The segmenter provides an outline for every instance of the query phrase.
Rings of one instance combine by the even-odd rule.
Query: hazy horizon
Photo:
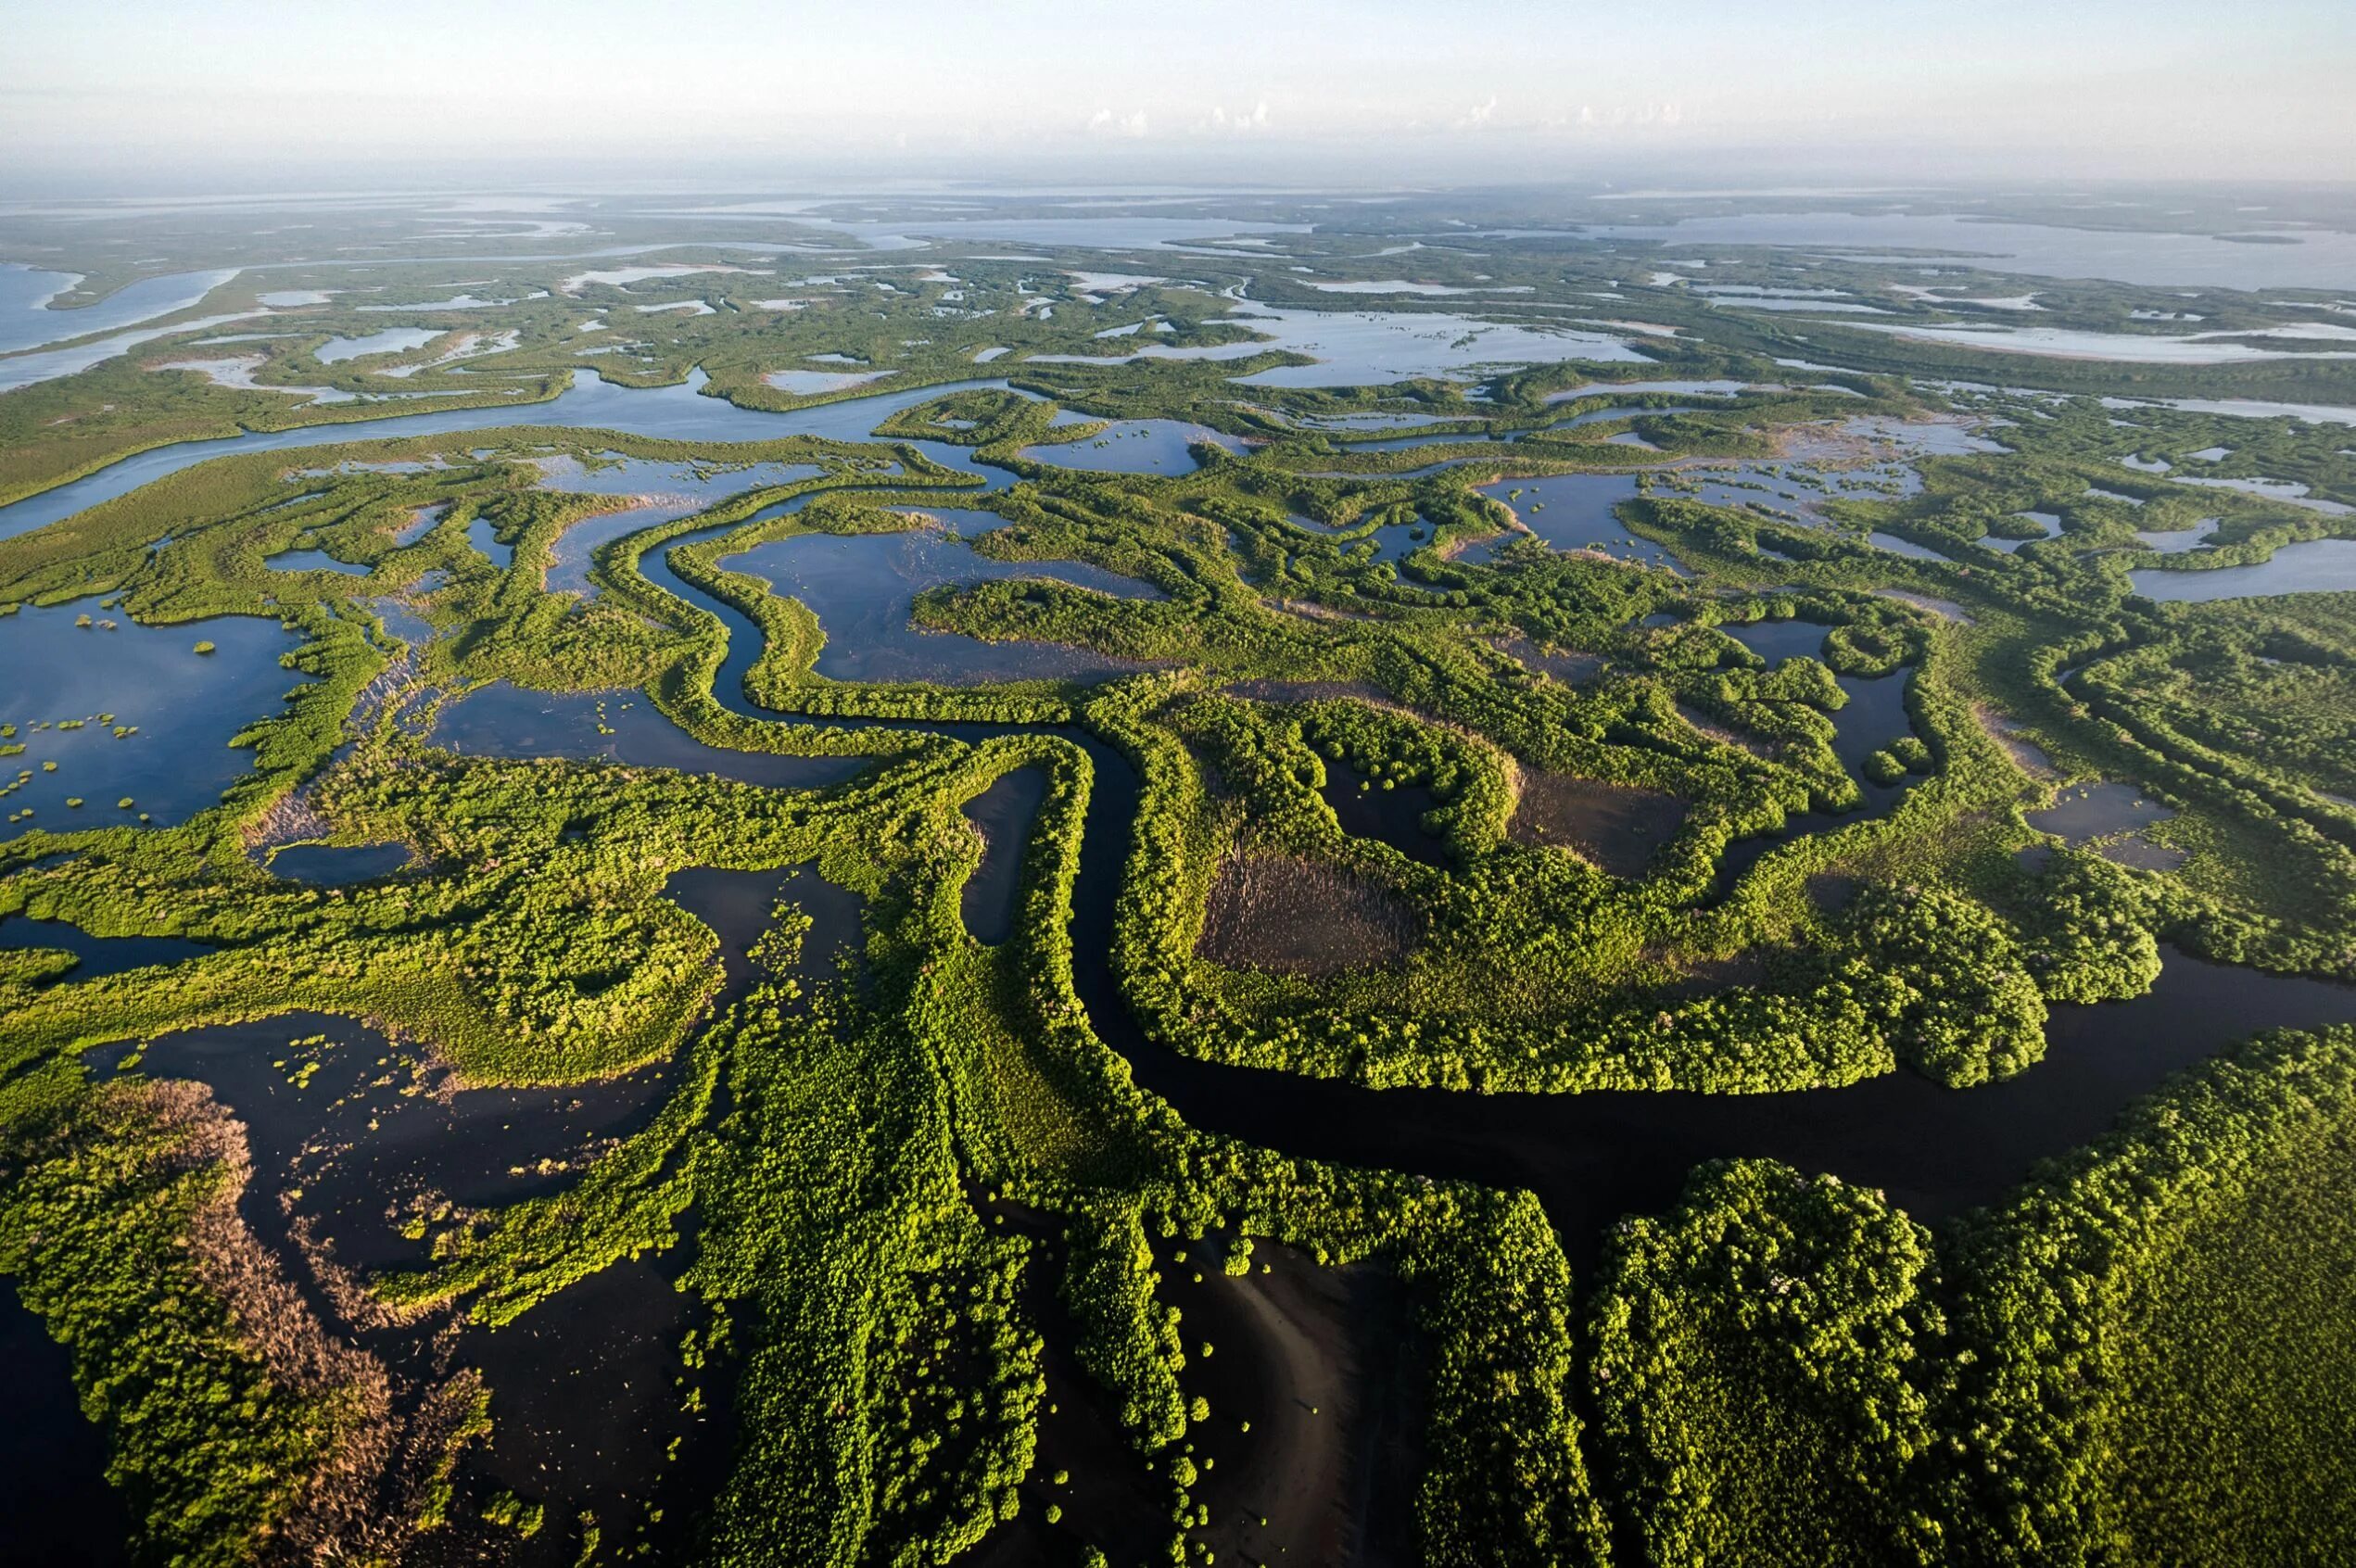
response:
[[[0,76],[0,134],[10,147],[9,193],[440,183],[883,182],[901,178],[1317,183],[1760,182],[2347,181],[2356,136],[2356,8],[2298,0],[2270,8],[2263,29],[2223,30],[2213,6],[2096,3],[2064,13],[2007,0],[1966,13],[1838,0],[1795,20],[1720,0],[1640,13],[1598,7],[1209,5],[1160,19],[1123,7],[900,6],[885,14],[714,3],[685,24],[602,1],[462,8],[445,2],[275,12],[264,28],[222,4],[136,2],[24,13]]]

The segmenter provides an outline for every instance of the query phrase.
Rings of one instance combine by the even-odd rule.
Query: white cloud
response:
[[[1100,107],[1089,118],[1086,130],[1093,135],[1140,139],[1147,134],[1147,115],[1142,108],[1126,115],[1117,115],[1109,107]]]
[[[1499,106],[1499,98],[1492,94],[1484,103],[1469,107],[1456,122],[1459,129],[1477,129],[1490,123]]]
[[[1247,134],[1266,130],[1270,123],[1269,104],[1262,98],[1248,112],[1230,113],[1222,106],[1213,106],[1206,128],[1214,133]]]

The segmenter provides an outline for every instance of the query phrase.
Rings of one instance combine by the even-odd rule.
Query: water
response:
[[[1240,323],[1275,341],[1248,348],[1251,353],[1278,348],[1313,358],[1317,364],[1273,368],[1238,378],[1238,385],[1297,387],[1381,386],[1426,377],[1463,379],[1487,367],[1577,361],[1649,363],[1647,358],[1623,339],[1610,334],[1488,322],[1447,312],[1328,311],[1292,309],[1250,302],[1235,313]],[[1140,351],[1143,358],[1206,356],[1151,346]],[[1223,348],[1217,357],[1238,357]]]
[[[1850,699],[1843,708],[1827,715],[1836,727],[1831,750],[1853,774],[1856,773],[1868,754],[1912,732],[1912,722],[1906,706],[1906,691],[1914,673],[1910,665],[1890,675],[1873,677],[1836,676],[1836,684]],[[1871,808],[1879,810],[1894,803],[1906,785],[1880,786],[1859,780]]]
[[[1588,383],[1549,394],[1545,400],[1549,404],[1597,396],[1628,396],[1656,394],[1681,397],[1706,395],[1729,397],[1749,391],[1776,389],[1770,386],[1732,379],[1672,379],[1615,383]]]
[[[0,353],[11,353],[128,327],[196,305],[216,287],[238,275],[235,268],[142,278],[124,285],[99,301],[84,306],[52,310],[47,298],[80,281],[74,275],[0,263]]]
[[[466,534],[470,546],[498,569],[504,571],[513,565],[513,545],[498,540],[495,524],[490,519],[479,516],[468,521]]]
[[[179,937],[155,936],[98,937],[67,922],[15,916],[0,917],[0,950],[50,949],[73,954],[76,964],[60,978],[65,981],[77,981],[158,965],[175,963],[213,951],[210,945]]]
[[[265,558],[263,564],[275,571],[298,571],[322,570],[347,575],[367,576],[373,572],[372,566],[340,562],[323,549],[285,550]]]
[[[166,325],[143,327],[92,341],[0,359],[0,393],[73,374],[126,353],[132,348],[165,336],[202,331],[266,315],[268,311],[257,310],[192,319]]]
[[[1799,620],[1766,620],[1742,625],[1722,624],[1716,628],[1767,661],[1771,667],[1792,657],[1819,657],[1830,628],[1823,625]]]
[[[1375,386],[1421,378],[1467,379],[1488,368],[1565,361],[1652,363],[1617,335],[1548,326],[1495,322],[1447,312],[1312,310],[1237,299],[1227,320],[1261,335],[1259,341],[1204,346],[1146,345],[1123,360],[1086,356],[1032,355],[1030,362],[1117,364],[1144,360],[1230,360],[1279,351],[1308,356],[1316,363],[1274,368],[1235,378],[1237,385],[1296,387]]]
[[[579,371],[566,391],[550,402],[432,411],[174,444],[120,460],[84,477],[0,507],[0,538],[43,526],[211,458],[237,453],[295,449],[366,440],[418,436],[530,425],[611,430],[641,436],[713,443],[764,441],[800,434],[852,442],[868,440],[875,426],[897,411],[958,390],[1007,388],[1004,382],[977,381],[945,384],[824,404],[782,414],[743,409],[699,391],[708,381],[699,370],[678,386],[639,390],[606,382],[591,372]],[[1002,487],[1013,475],[977,464],[968,449],[939,441],[908,442],[932,460]]]
[[[2137,530],[2134,537],[2147,548],[2163,554],[2180,554],[2203,547],[2219,525],[2219,518],[2201,519],[2193,528],[2163,532],[2147,530]]]
[[[2286,233],[2296,244],[2239,244],[2206,235],[2131,231],[2082,230],[2030,223],[1982,221],[1953,215],[1818,213],[1753,214],[1696,218],[1661,225],[1594,225],[1584,232],[1597,239],[1655,241],[1678,245],[1770,246],[1842,252],[1893,248],[1932,252],[1991,272],[2116,281],[2155,286],[2220,286],[2248,290],[2274,288],[2343,288],[2356,272],[2356,234],[2322,231]]]
[[[2144,828],[2176,816],[2176,812],[2149,800],[2139,788],[2124,783],[2102,782],[2062,792],[2053,806],[2023,814],[2027,822],[2039,830],[2055,834],[2075,847],[2100,836]]]
[[[312,357],[320,363],[332,364],[366,357],[397,353],[424,347],[440,335],[437,329],[395,327],[356,337],[336,336],[315,350]]]
[[[434,743],[463,754],[504,758],[567,758],[697,772],[767,788],[813,789],[842,782],[869,765],[865,757],[800,757],[713,747],[695,740],[662,714],[642,693],[548,694],[534,692],[501,682],[480,689],[443,707],[432,736]]]
[[[1385,790],[1343,762],[1329,760],[1325,762],[1325,781],[1320,791],[1348,835],[1379,841],[1423,864],[1446,868],[1450,861],[1444,842],[1425,828],[1422,819],[1440,803],[1430,789],[1424,786],[1401,786]]]
[[[2313,424],[2356,424],[2356,407],[2304,404],[2250,399],[2163,399],[2153,405],[2190,412],[2248,418],[2287,418]],[[2106,406],[2147,406],[2120,399],[2105,399]]]
[[[14,724],[21,754],[0,758],[0,781],[31,775],[0,797],[0,838],[37,827],[61,832],[133,822],[144,812],[157,824],[173,824],[219,803],[222,791],[251,771],[251,753],[227,744],[245,726],[281,712],[286,692],[312,677],[281,667],[279,656],[296,647],[296,638],[276,621],[255,617],[221,617],[170,626],[141,626],[125,613],[85,600],[50,608],[25,607],[0,618],[0,668],[8,674],[0,700],[0,723]],[[193,651],[200,639],[215,644],[210,655]],[[16,823],[3,820],[29,809],[33,815]],[[94,620],[88,628],[74,624],[85,613]]]
[[[2259,477],[2238,478],[2179,475],[2174,482],[2190,486],[2231,490],[2327,515],[2341,516],[2356,514],[2356,507],[2311,495],[2309,487],[2303,483]]]
[[[1308,233],[1309,225],[1218,217],[1170,218],[1112,216],[1098,218],[1025,217],[935,219],[915,218],[890,221],[844,221],[804,213],[795,221],[833,229],[875,249],[916,248],[932,238],[950,242],[1001,241],[1053,247],[1121,249],[1172,247],[1187,243],[1245,235]]]
[[[462,1089],[450,1094],[403,1094],[418,1069],[378,1032],[350,1018],[302,1012],[257,1022],[177,1031],[156,1040],[141,1064],[146,1076],[203,1081],[247,1128],[256,1175],[239,1208],[320,1308],[308,1264],[290,1244],[289,1213],[300,1219],[336,1263],[364,1271],[424,1263],[424,1246],[399,1233],[396,1206],[431,1192],[469,1207],[497,1206],[562,1189],[586,1157],[647,1125],[678,1085],[674,1067],[653,1067],[609,1081],[551,1089]],[[454,1338],[454,1365],[480,1369],[492,1393],[493,1435],[462,1461],[462,1469],[550,1503],[551,1546],[583,1506],[618,1524],[616,1503],[708,1488],[722,1456],[708,1426],[678,1410],[677,1344],[701,1309],[670,1284],[686,1255],[684,1248],[613,1267],[565,1289],[502,1330],[466,1326]],[[752,978],[744,953],[783,895],[813,916],[802,967],[830,970],[835,955],[858,942],[861,901],[804,872],[688,869],[672,874],[663,891],[719,936],[717,1007],[741,995]],[[410,1373],[428,1371],[431,1324],[355,1334],[361,1347]],[[128,1532],[97,1508],[75,1519],[76,1534],[115,1540]],[[74,1426],[59,1410],[40,1427],[44,1442],[74,1453]],[[668,1465],[664,1453],[674,1435],[688,1439],[689,1453]],[[19,1515],[10,1515],[7,1546],[16,1550],[25,1538]],[[294,1070],[315,1059],[316,1077]]]
[[[961,913],[967,930],[979,942],[994,945],[1004,942],[1015,933],[1020,872],[1032,824],[1047,790],[1047,775],[1038,767],[1022,767],[1006,773],[962,809],[983,836],[986,851],[961,893]]]
[[[1010,578],[1044,578],[1124,598],[1160,598],[1151,586],[1087,564],[1067,562],[1007,563],[978,556],[965,544],[925,530],[879,535],[804,535],[762,544],[721,563],[727,568],[762,577],[780,595],[799,600],[816,611],[827,639],[815,665],[820,677],[849,681],[931,681],[964,686],[993,680],[1104,677],[1138,667],[1086,650],[1024,642],[987,642],[956,634],[922,630],[910,624],[917,594],[935,587]]]
[[[46,1568],[114,1568],[130,1561],[127,1546],[133,1521],[124,1498],[106,1482],[106,1443],[102,1431],[83,1416],[71,1376],[71,1354],[49,1335],[40,1319],[21,1304],[13,1282],[0,1280],[0,1364],[9,1368],[6,1422],[0,1422],[0,1553],[12,1562]]]
[[[269,855],[267,868],[276,877],[316,886],[337,887],[350,886],[389,876],[409,867],[412,858],[410,848],[399,842],[352,845],[291,844],[279,847]]]
[[[1084,740],[1098,773],[1090,803],[1072,926],[1077,989],[1099,1034],[1130,1061],[1139,1085],[1169,1101],[1192,1125],[1303,1157],[1536,1190],[1579,1267],[1594,1259],[1603,1228],[1623,1212],[1661,1212],[1673,1203],[1691,1165],[1708,1159],[1764,1156],[1881,1189],[1919,1218],[1933,1222],[1997,1198],[2036,1161],[2099,1136],[2122,1106],[2167,1076],[2261,1029],[2356,1021],[2356,989],[2201,962],[2172,952],[2154,993],[2132,1003],[2054,1011],[2046,1061],[2009,1082],[1954,1092],[1904,1070],[1840,1090],[1737,1096],[1652,1092],[1480,1095],[1428,1089],[1370,1089],[1280,1072],[1190,1061],[1146,1039],[1121,999],[1109,969],[1109,935],[1137,803],[1136,776],[1109,747]]]
[[[2042,537],[2047,540],[2060,537],[2063,529],[2062,520],[2058,514],[2040,512],[2029,512],[2013,514],[2036,524],[2043,531]],[[2024,539],[2008,539],[1991,534],[1982,536],[1977,542],[1986,548],[2008,554],[2015,554],[2026,544],[2038,541]]]
[[[1869,542],[1878,548],[1908,559],[1945,563],[1951,559],[1938,551],[1894,535],[1880,531],[1873,531],[1868,535]]]
[[[2298,542],[2280,547],[2266,563],[2192,572],[2150,567],[2129,572],[2134,592],[2159,602],[2203,602],[2223,599],[2356,590],[2356,540],[2336,538]]]
[[[2276,348],[2201,335],[2179,335],[2104,333],[2063,328],[2001,325],[1950,325],[1844,321],[1841,325],[1851,330],[1876,332],[1908,340],[2021,355],[2101,360],[2126,364],[2193,366],[2220,365],[2286,359],[2340,360],[2356,356],[2341,352]]]
[[[766,385],[795,396],[813,396],[850,389],[894,373],[888,370],[851,373],[794,369],[767,373],[762,377]]]
[[[1244,450],[1239,440],[1202,425],[1174,420],[1155,418],[1113,422],[1095,436],[1061,444],[1032,446],[1020,449],[1021,458],[1056,467],[1103,472],[1178,475],[1192,473],[1199,466],[1189,449],[1196,443],[1210,443],[1235,454]]]
[[[1564,550],[1593,550],[1684,575],[1691,575],[1667,547],[1632,534],[1613,513],[1617,506],[1639,496],[1638,480],[1635,474],[1572,474],[1501,483],[1480,487],[1479,493],[1509,505],[1526,527],[1553,549]]]

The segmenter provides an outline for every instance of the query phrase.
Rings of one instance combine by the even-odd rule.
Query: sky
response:
[[[2164,0],[1924,5],[1917,0],[1461,0],[1110,5],[1081,0],[887,0],[863,5],[708,0],[678,8],[605,0],[313,0],[272,6],[217,0],[84,0],[11,7],[0,69],[0,186],[213,187],[350,173],[667,177],[957,175],[1399,182],[1636,179],[1667,170],[1751,179],[1795,176],[2356,180],[2356,5],[2347,0],[2270,0],[2261,8]]]

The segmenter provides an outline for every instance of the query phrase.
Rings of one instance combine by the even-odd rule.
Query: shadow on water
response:
[[[130,1561],[127,1545],[133,1522],[124,1498],[107,1481],[105,1435],[83,1415],[71,1377],[71,1354],[49,1336],[39,1318],[22,1305],[12,1282],[0,1279],[0,1364],[7,1367],[6,1421],[0,1421],[0,1559],[30,1568],[114,1568]]]
[[[1830,627],[1820,624],[1793,619],[1790,620],[1765,620],[1744,624],[1722,624],[1716,628],[1775,666],[1792,657],[1820,657]]]
[[[1621,1214],[1666,1209],[1700,1160],[1760,1155],[1882,1190],[1917,1218],[1936,1222],[1998,1197],[2044,1158],[2097,1137],[2132,1098],[2256,1030],[2356,1021],[2356,990],[2205,963],[2171,951],[2154,993],[2133,1003],[2054,1009],[2046,1060],[2009,1082],[1955,1092],[1903,1071],[1842,1089],[1744,1096],[1666,1092],[1480,1095],[1443,1090],[1386,1090],[1183,1058],[1145,1036],[1109,967],[1114,910],[1137,819],[1139,779],[1125,759],[1094,738],[1073,733],[1096,769],[1073,900],[1074,983],[1097,1031],[1151,1091],[1197,1127],[1303,1157],[1536,1191],[1578,1269],[1592,1266],[1605,1229]],[[663,1068],[588,1088],[403,1096],[384,1040],[349,1020],[303,1015],[165,1036],[147,1053],[146,1072],[203,1077],[252,1131],[259,1175],[245,1208],[259,1233],[287,1246],[276,1198],[282,1171],[302,1177],[301,1208],[345,1264],[414,1262],[420,1251],[386,1211],[404,1193],[432,1191],[462,1202],[499,1202],[561,1185],[584,1150],[646,1123],[674,1080]],[[506,1330],[463,1332],[456,1354],[488,1372],[500,1434],[479,1462],[488,1475],[551,1502],[555,1521],[594,1505],[610,1529],[637,1523],[611,1498],[653,1499],[669,1438],[684,1435],[673,1379],[693,1305],[668,1285],[683,1250],[612,1269],[562,1293]],[[783,758],[706,747],[678,731],[643,697],[549,698],[495,686],[450,706],[443,717],[443,743],[494,755],[610,757],[798,788],[849,776],[858,760]],[[742,984],[741,951],[779,894],[818,897],[776,873],[681,872],[668,890],[725,937],[724,982]],[[1442,849],[1415,821],[1432,804],[1426,790],[1361,790],[1349,770],[1329,765],[1327,795],[1348,828],[1439,865]],[[1904,677],[1851,682],[1836,750],[1849,765],[1905,731]],[[1197,1318],[1264,1359],[1286,1335],[1242,1327],[1260,1309],[1239,1290],[1206,1285]],[[821,965],[856,928],[856,901],[843,894],[812,934],[804,964]],[[1035,803],[990,802],[996,786],[973,803],[976,820],[1005,808],[1007,830],[990,835],[1014,862]],[[1218,1394],[1237,1413],[1285,1380],[1263,1365]],[[758,653],[751,625],[690,590],[682,595],[729,622],[731,664]],[[978,932],[1012,894],[1013,875],[986,858]],[[1092,1436],[1103,1451],[1069,1468],[1124,1468],[1134,1456]],[[553,1528],[530,1554],[564,1562],[572,1546]],[[1399,1355],[1394,1334],[1349,1376]],[[731,681],[721,701],[757,716]],[[1251,1469],[1239,1463],[1222,1484],[1248,1487]],[[1004,1534],[981,1555],[1007,1558]]]
[[[1862,807],[1841,814],[1812,810],[1789,815],[1781,830],[1734,841],[1720,854],[1714,884],[1716,895],[1723,896],[1767,854],[1802,837],[1830,831],[1885,814],[1895,806],[1909,786],[1907,779],[1885,786],[1865,778],[1859,773],[1866,757],[1913,731],[1906,703],[1906,690],[1913,671],[1908,667],[1880,677],[1835,677],[1836,684],[1850,699],[1844,707],[1827,714],[1835,728],[1830,749],[1856,780],[1862,798]]]
[[[1762,1155],[1882,1189],[1919,1218],[1935,1221],[1999,1197],[2036,1162],[2100,1136],[2122,1107],[2177,1071],[2258,1031],[2356,1021],[2356,989],[2209,963],[2172,951],[2153,993],[2133,1002],[2053,1009],[2046,1059],[2018,1079],[1972,1090],[1950,1091],[1905,1070],[1841,1089],[1759,1095],[1612,1092],[1579,1094],[1471,1094],[1435,1089],[1382,1089],[1186,1059],[1145,1037],[1110,970],[1110,931],[1138,805],[1138,778],[1125,758],[1094,737],[1069,731],[1095,768],[1072,916],[1075,986],[1100,1036],[1129,1061],[1140,1085],[1166,1099],[1194,1125],[1299,1156],[1536,1190],[1577,1261],[1593,1260],[1603,1228],[1621,1214],[1667,1208],[1694,1163],[1715,1158]],[[1851,702],[1837,716],[1837,752],[1851,764],[1907,731],[1904,672],[1879,679],[1840,678]],[[1440,851],[1412,820],[1429,806],[1395,789],[1378,804],[1345,769],[1329,766],[1328,797],[1352,829]],[[1864,786],[1871,810],[1888,809],[1905,788]],[[1757,841],[1763,854],[1790,835]]]
[[[1225,1560],[1402,1565],[1414,1561],[1409,1503],[1423,1474],[1415,1451],[1421,1435],[1399,1418],[1414,1395],[1413,1367],[1407,1296],[1394,1272],[1377,1263],[1323,1269],[1302,1253],[1263,1241],[1251,1254],[1247,1273],[1230,1277],[1198,1245],[1186,1247],[1187,1262],[1161,1258],[1162,1300],[1179,1309],[1190,1359],[1183,1379],[1188,1393],[1207,1397],[1212,1419],[1193,1434],[1198,1464],[1212,1459],[1195,1489],[1213,1518],[1205,1540]],[[1214,1348],[1208,1358],[1195,1354],[1203,1343]]]

